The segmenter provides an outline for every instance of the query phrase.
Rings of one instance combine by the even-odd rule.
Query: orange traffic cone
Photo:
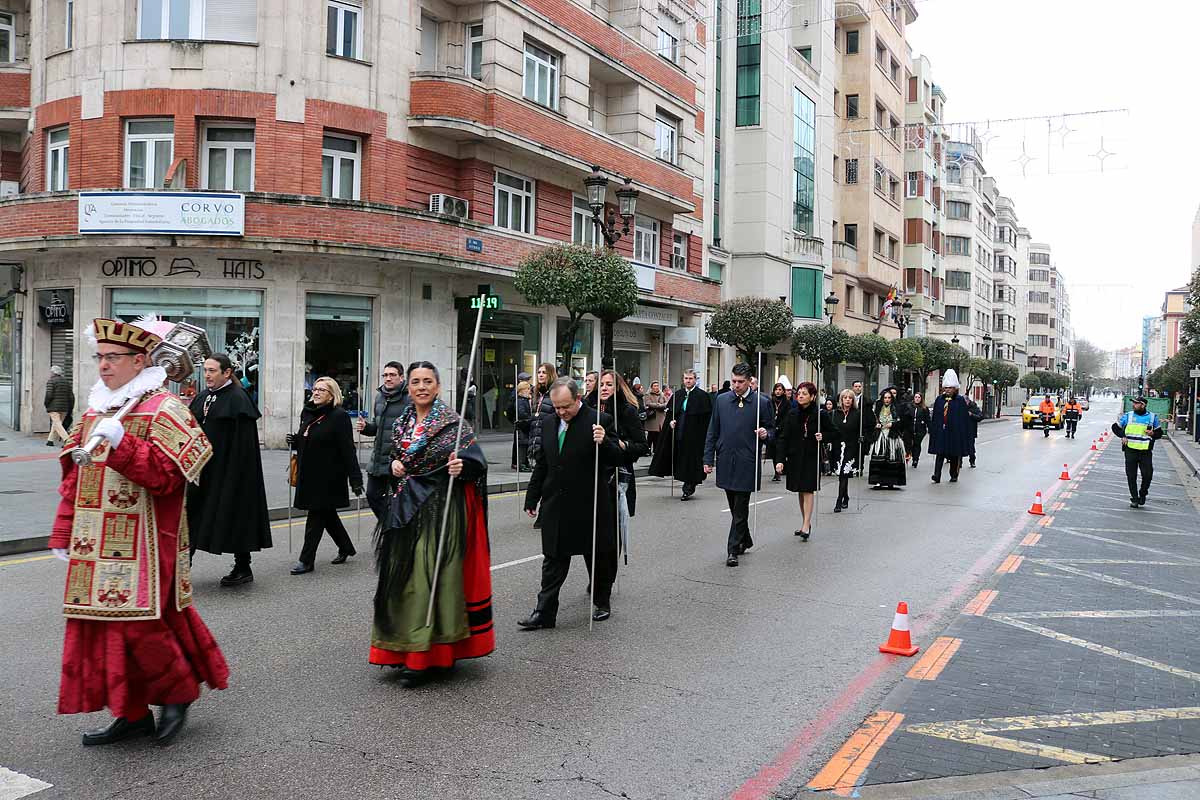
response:
[[[910,634],[908,618],[908,611],[906,602],[902,601],[898,603],[891,630],[887,642],[879,646],[879,651],[883,653],[894,654],[902,656],[911,657],[919,651],[919,647],[912,645]]]
[[[1063,470],[1059,477],[1060,477],[1060,480],[1070,480],[1068,472],[1068,465],[1064,464]]]
[[[1096,445],[1096,440],[1093,440],[1093,442],[1090,448],[1091,451],[1097,451],[1098,449]]]
[[[1040,491],[1037,491],[1032,505],[1028,512],[1033,515],[1044,515],[1042,503],[1042,496]]]

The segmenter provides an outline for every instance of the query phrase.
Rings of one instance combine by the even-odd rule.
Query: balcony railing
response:
[[[857,262],[858,258],[857,248],[855,246],[843,241],[836,241],[832,243],[833,248],[832,252],[834,258]]]
[[[866,0],[835,0],[834,7],[834,16],[836,21],[845,24],[852,24],[865,23],[869,21],[869,13]]]
[[[798,233],[793,233],[788,236],[790,243],[789,250],[791,256],[818,263],[822,263],[824,244],[823,239]]]

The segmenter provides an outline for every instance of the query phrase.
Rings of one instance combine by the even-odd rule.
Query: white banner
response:
[[[244,232],[245,202],[243,194],[202,192],[198,193],[127,191],[112,192],[80,192],[78,204],[79,233],[86,234],[143,233],[242,236]]]

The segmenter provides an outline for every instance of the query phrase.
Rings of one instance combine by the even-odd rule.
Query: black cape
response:
[[[682,410],[686,391],[682,388],[673,393],[665,411],[663,426],[649,470],[651,476],[666,477],[672,475],[672,451],[674,450],[674,477],[682,483],[697,485],[703,483],[706,477],[703,468],[704,448],[713,407],[712,397],[705,391],[697,387],[690,392],[686,412]],[[670,436],[670,423],[678,418],[680,422]]]
[[[242,387],[234,382],[214,392],[205,389],[196,396],[190,405],[190,409],[212,444],[213,456],[200,475],[199,483],[188,487],[187,510],[192,547],[215,554],[258,551],[272,546],[270,526],[256,422],[262,415]]]

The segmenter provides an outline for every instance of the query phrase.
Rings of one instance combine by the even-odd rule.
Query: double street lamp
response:
[[[603,237],[607,246],[611,249],[621,237],[629,234],[631,223],[635,217],[637,200],[640,192],[632,187],[632,178],[626,177],[622,186],[615,192],[619,203],[617,212],[606,206],[606,200],[609,178],[602,174],[600,166],[593,166],[591,175],[584,179],[587,201],[592,213],[593,222]],[[621,227],[617,229],[617,213],[620,217]]]
[[[911,321],[911,314],[913,305],[909,299],[902,297],[903,303],[893,303],[891,311],[892,320],[896,325],[899,331],[899,338],[904,338],[904,331]]]

